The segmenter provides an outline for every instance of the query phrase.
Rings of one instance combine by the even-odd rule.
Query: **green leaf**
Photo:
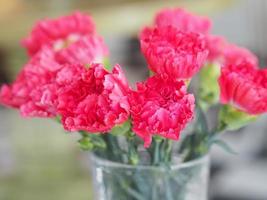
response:
[[[189,147],[192,135],[188,135],[181,140],[181,144],[178,151],[180,154],[184,153]]]
[[[196,121],[195,128],[194,128],[197,133],[201,133],[206,134],[208,131],[208,126],[206,116],[202,109],[197,104],[196,109],[196,115],[195,117]]]
[[[214,144],[218,145],[220,147],[227,152],[231,154],[237,155],[237,152],[232,149],[225,141],[218,139],[216,139],[212,141],[211,145]]]
[[[112,135],[116,136],[120,135],[124,135],[129,132],[129,131],[131,128],[131,124],[130,120],[127,120],[126,122],[120,125],[117,125],[114,127],[113,128],[110,132]]]
[[[258,116],[256,115],[250,115],[246,113],[236,109],[233,107],[229,105],[222,105],[219,112],[219,127],[221,127],[224,129],[231,130],[236,130],[256,120]],[[218,128],[220,129],[222,128]],[[218,130],[220,131],[222,130]]]

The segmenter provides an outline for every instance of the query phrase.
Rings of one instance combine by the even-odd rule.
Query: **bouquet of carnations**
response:
[[[231,148],[219,138],[221,132],[228,130],[235,130],[254,120],[260,115],[267,112],[267,70],[258,68],[258,58],[248,50],[230,43],[222,37],[210,34],[211,22],[208,18],[194,15],[182,9],[165,9],[157,13],[152,25],[143,28],[139,35],[141,51],[146,59],[149,71],[147,79],[130,87],[120,65],[111,66],[109,62],[109,51],[102,38],[97,32],[93,21],[90,16],[77,12],[68,16],[40,21],[34,26],[30,34],[21,42],[28,52],[29,60],[22,69],[13,84],[1,86],[0,101],[3,105],[18,109],[23,117],[35,117],[50,118],[60,122],[66,131],[80,133],[79,144],[81,148],[92,152],[96,167],[96,184],[100,184],[98,194],[98,199],[169,199],[190,199],[189,183],[201,171],[200,162],[208,153],[212,145],[216,144],[231,152]],[[218,116],[213,124],[208,124],[207,119],[210,108],[217,108]],[[180,167],[187,162],[192,168]],[[196,199],[202,199],[201,195],[197,195]]]

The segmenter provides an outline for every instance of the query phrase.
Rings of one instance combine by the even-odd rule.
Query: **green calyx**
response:
[[[151,70],[149,70],[149,77],[151,77],[155,75],[155,73]]]
[[[133,165],[137,165],[139,162],[139,157],[136,147],[135,148],[133,144],[132,147],[129,147],[128,155],[129,159],[129,163]]]
[[[209,64],[208,64],[202,68],[199,74],[199,100],[199,104],[203,110],[206,110],[211,106],[215,104],[219,101],[219,86],[217,81],[220,74],[220,66],[217,65],[219,64],[211,63]]]
[[[110,133],[115,136],[122,135],[126,135],[127,133],[127,137],[130,133],[131,134],[130,128],[131,130],[131,124],[130,120],[128,120],[122,124],[118,125],[117,125],[114,127],[113,128],[110,132]]]
[[[105,57],[103,60],[103,64],[105,69],[109,71],[111,71],[112,67],[110,63],[110,61],[108,57]]]
[[[99,135],[100,133],[95,134],[91,133],[87,133],[83,131],[82,132],[78,132],[80,133],[82,137],[78,142],[81,149],[85,151],[100,150],[106,149],[106,144],[102,137]]]
[[[236,130],[248,124],[248,123],[252,122],[256,120],[258,116],[256,115],[251,115],[235,108],[230,105],[222,105],[219,112],[219,125],[218,129]]]
[[[85,151],[88,151],[93,150],[94,146],[94,145],[90,138],[88,137],[84,137],[78,141],[79,143],[80,148]]]

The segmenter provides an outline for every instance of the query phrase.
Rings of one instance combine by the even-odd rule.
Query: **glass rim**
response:
[[[92,160],[96,160],[93,162],[95,162],[101,165],[102,166],[104,166],[112,168],[117,168],[134,169],[153,170],[163,170],[167,168],[163,166],[139,165],[133,165],[122,163],[117,162],[105,159],[102,158],[92,153],[90,153],[90,156]],[[203,163],[201,162],[209,161],[209,154],[206,154],[201,157],[185,162],[182,163],[172,164],[170,167],[171,170],[176,170],[186,168],[199,164]]]

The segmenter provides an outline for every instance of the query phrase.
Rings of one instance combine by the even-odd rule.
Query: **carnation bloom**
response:
[[[208,55],[208,51],[206,48],[206,44],[204,38],[200,35],[196,33],[187,33],[180,31],[173,27],[170,26],[166,27],[150,29],[148,28],[143,31],[141,35],[141,49],[149,65],[149,68],[154,72],[160,74],[166,74],[173,77],[178,78],[190,79],[203,65]]]
[[[31,57],[29,62],[23,68],[15,82],[9,86],[5,85],[2,87],[0,95],[0,102],[5,105],[15,108],[20,109],[22,115],[30,117],[51,117],[56,116],[57,94],[57,86],[55,82],[56,77],[59,70],[65,67],[66,64],[74,64],[79,63],[89,65],[94,62],[102,61],[107,54],[107,49],[103,42],[102,38],[95,35],[88,35],[73,43],[67,48],[56,51],[49,46],[44,46],[35,54]]]
[[[1,87],[0,94],[0,103],[6,106],[8,106],[14,108],[20,108],[20,106],[27,102],[28,99],[27,96],[30,90],[31,89],[28,89],[25,78],[25,74],[23,70],[17,77],[17,80],[11,85],[10,86],[5,84]]]
[[[61,64],[72,63],[90,64],[93,62],[103,62],[104,58],[108,56],[108,49],[105,44],[102,38],[96,34],[94,24],[90,16],[85,15],[77,12],[71,15],[62,17],[57,19],[47,20],[40,21],[33,29],[30,35],[23,41],[23,45],[27,48],[30,55],[33,56],[36,52],[40,51],[44,47],[48,47],[52,49],[55,53],[55,59]]]
[[[206,34],[210,31],[212,23],[211,22],[207,17],[198,16],[188,12],[186,10],[179,8],[175,8],[177,9],[165,9],[156,14],[155,21],[155,25],[159,27],[170,26],[168,25],[175,27],[180,30],[182,31],[189,32],[194,32]]]
[[[213,35],[206,35],[207,47],[208,45],[209,53],[208,60],[211,62],[217,61],[218,62],[223,66],[231,65],[237,65],[243,62],[247,62],[251,64],[252,66],[257,67],[258,65],[258,60],[256,56],[251,52],[247,49],[230,43],[223,38],[224,37]]]
[[[37,52],[44,46],[50,46],[56,50],[61,49],[78,40],[82,37],[86,35],[90,35],[95,34],[95,26],[91,17],[81,13],[77,12],[69,16],[65,16],[55,19],[51,19],[43,20],[37,23],[33,29],[31,33],[27,38],[23,40],[22,44],[27,48],[29,55],[33,55]]]
[[[54,83],[57,71],[62,67],[54,59],[54,55],[52,51],[48,48],[43,48],[42,50],[30,59],[30,60],[24,67],[13,84],[9,85],[5,85],[1,88],[0,95],[0,102],[4,105],[19,109],[23,116],[38,117],[52,117],[56,115],[56,110],[55,106],[56,102],[56,89]]]
[[[243,61],[249,62],[257,67],[258,61],[255,55],[248,50],[244,48],[228,43],[223,37],[209,34],[212,24],[210,20],[206,17],[198,16],[188,12],[186,10],[179,8],[175,9],[165,9],[161,11],[156,15],[155,20],[155,25],[159,27],[172,26],[182,31],[187,32],[194,32],[204,34],[206,38],[207,43],[207,47],[209,51],[208,60],[211,62],[217,61],[222,63],[222,65],[234,64],[238,64]]]
[[[128,119],[130,107],[129,108],[128,96],[129,88],[127,82],[123,73],[118,65],[114,66],[112,73],[110,73],[104,69],[103,65],[99,64],[92,64],[89,69],[82,65],[71,65],[67,66],[58,73],[57,82],[59,85],[58,112],[62,117],[62,122],[66,130],[71,131],[85,130],[91,132],[106,132],[111,130],[115,125],[123,123]]]
[[[237,65],[230,65],[226,66],[221,69],[221,75],[219,79],[220,91],[220,99],[221,103],[226,104],[230,104],[234,107],[246,113],[255,115],[267,112],[267,71],[254,68],[249,62],[243,62]]]
[[[214,35],[206,35],[207,47],[209,51],[208,60],[208,61],[212,62],[216,61],[220,62],[222,59],[225,46],[227,43],[227,42],[223,37]]]
[[[242,62],[246,62],[251,64],[251,66],[257,67],[258,65],[258,60],[256,56],[251,52],[248,49],[231,44],[227,44],[223,50],[223,64],[224,66],[231,65],[238,65],[242,63]]]
[[[104,43],[103,39],[99,36],[95,35],[90,35],[92,36],[86,36],[77,41],[72,44],[67,48],[62,49],[56,52],[56,59],[59,63],[64,64],[68,63],[71,64],[89,64],[89,65],[94,62],[97,63],[103,62],[104,58],[108,57],[108,49]]]
[[[159,75],[154,75],[156,76],[151,77],[144,82],[137,84],[137,91],[132,91],[130,98],[131,110],[131,116],[132,120],[133,130],[137,135],[143,139],[145,143],[144,146],[148,148],[152,140],[152,135],[159,135],[166,138],[174,140],[178,140],[180,133],[188,122],[192,119],[194,107],[194,99],[193,95],[186,93],[186,87],[183,81],[180,81],[163,77]]]

